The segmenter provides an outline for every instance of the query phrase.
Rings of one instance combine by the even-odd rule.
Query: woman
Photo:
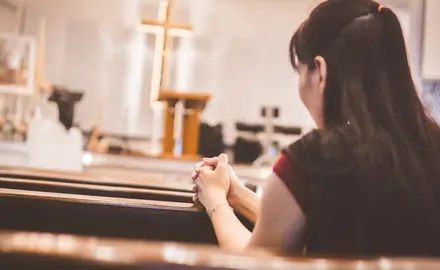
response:
[[[255,247],[261,247],[280,252],[299,253],[306,249],[308,255],[408,255],[421,256],[440,255],[440,140],[440,129],[426,113],[416,91],[410,72],[402,30],[395,14],[389,9],[371,0],[329,0],[319,5],[293,36],[290,46],[291,61],[299,76],[300,97],[319,128],[286,148],[268,180],[261,201],[256,195],[239,185],[225,155],[197,164],[194,175],[196,195],[194,199],[204,205],[211,219],[221,247],[238,250]],[[256,222],[253,232],[249,232],[236,218],[233,209]]]

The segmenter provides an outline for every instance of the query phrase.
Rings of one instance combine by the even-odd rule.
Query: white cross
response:
[[[153,107],[157,103],[157,99],[162,86],[165,73],[164,66],[165,68],[167,57],[168,43],[170,38],[179,37],[183,38],[192,36],[191,26],[174,24],[170,22],[170,13],[172,5],[172,1],[168,0],[166,1],[161,1],[159,5],[158,16],[157,21],[144,20],[140,27],[140,28],[144,33],[155,34],[156,38],[153,57],[153,64],[150,97],[150,102]]]
[[[144,20],[141,25],[140,28],[144,33],[155,34],[156,38],[153,59],[152,77],[150,91],[150,105],[153,110],[153,122],[151,150],[152,154],[156,154],[160,153],[160,148],[159,144],[161,133],[163,107],[162,103],[157,101],[165,78],[169,44],[172,38],[177,37],[183,38],[192,36],[191,26],[174,24],[170,22],[170,15],[173,1],[171,0],[160,1],[157,21]],[[180,139],[180,135],[181,125],[181,118],[177,116],[175,124],[175,132]]]

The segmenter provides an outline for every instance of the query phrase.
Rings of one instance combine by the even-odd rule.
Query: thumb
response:
[[[225,154],[220,154],[218,157],[218,164],[228,165],[228,156]]]
[[[216,171],[217,169],[222,170],[228,170],[228,157],[226,154],[222,154],[218,156],[217,166]]]
[[[202,161],[207,165],[214,167],[214,168],[218,166],[217,165],[218,157],[213,157],[211,158],[203,158]]]

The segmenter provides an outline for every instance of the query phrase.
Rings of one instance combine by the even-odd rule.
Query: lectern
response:
[[[162,156],[166,158],[196,159],[198,155],[198,145],[200,129],[200,115],[210,98],[210,94],[192,93],[186,93],[167,91],[160,91],[159,94],[158,101],[161,101],[165,103],[164,121],[164,129],[162,143]]]

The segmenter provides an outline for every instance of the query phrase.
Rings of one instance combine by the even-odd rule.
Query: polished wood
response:
[[[174,131],[174,109],[175,103],[166,102],[165,106],[164,123],[164,135],[162,139],[162,156],[174,156],[173,152],[174,148],[174,135],[173,137]]]
[[[58,269],[68,270],[75,269],[208,269],[266,270],[271,269],[279,270],[283,269],[296,270],[402,270],[406,269],[417,270],[437,270],[440,264],[440,259],[418,258],[379,258],[361,259],[311,258],[275,256],[259,250],[238,253],[228,252],[211,246],[179,244],[166,242],[131,241],[91,237],[81,237],[70,235],[47,234],[24,232],[2,231],[0,235],[0,269],[43,269],[47,270]]]
[[[184,142],[182,146],[183,148],[182,153],[185,155],[194,156],[198,155],[199,146],[200,126],[200,121],[201,109],[196,108],[191,111],[187,113],[183,120],[183,125],[184,127],[182,137],[182,141]],[[198,138],[196,139],[193,138]]]
[[[155,173],[144,170],[135,169],[116,166],[98,166],[91,168],[87,168],[85,172],[81,173],[76,173],[57,171],[35,169],[23,167],[0,167],[0,178],[24,179],[46,181],[51,181],[67,183],[71,183],[128,188],[145,188],[149,190],[158,190],[180,192],[187,192],[192,193],[193,181],[186,175],[181,175],[177,172],[171,173],[175,170],[171,170],[161,173]],[[264,181],[253,178],[245,178],[244,185],[255,192],[263,185]],[[181,198],[186,202],[189,198]],[[173,202],[175,199],[171,199]]]
[[[200,104],[202,105],[207,103],[211,97],[211,95],[209,94],[200,93],[186,92],[177,92],[170,90],[162,90],[159,94],[159,101],[174,100],[184,99],[187,100],[200,101],[201,103]],[[203,109],[204,107],[200,108]]]
[[[140,172],[135,173],[125,172],[118,172],[114,171],[110,172],[103,169],[95,170],[91,172],[76,173],[70,172],[45,170],[22,167],[8,167],[4,166],[0,168],[0,177],[5,178],[15,178],[24,179],[57,181],[69,183],[92,184],[107,186],[147,188],[151,189],[190,192],[192,189],[192,182],[189,177],[177,175],[156,173]]]
[[[185,112],[183,116],[182,131],[182,151],[181,156],[185,159],[198,159],[198,146],[200,131],[200,114],[211,97],[209,94],[195,93],[189,93],[175,92],[167,90],[161,90],[159,94],[158,100],[166,103],[164,122],[164,132],[162,144],[163,155],[168,157],[174,155],[174,138],[175,108],[176,104],[180,101],[183,101]]]
[[[59,181],[36,180],[26,179],[16,179],[0,178],[0,188],[24,190],[50,192],[54,193],[86,195],[120,198],[166,201],[175,202],[181,202],[192,203],[193,194],[188,192],[181,192],[140,188],[135,188],[117,187],[89,184],[67,183]]]
[[[57,193],[8,189],[0,189],[0,229],[74,234],[78,235],[101,236],[123,238],[158,240],[199,243],[216,243],[215,235],[210,221],[205,211],[191,203],[170,202],[146,200]]]

